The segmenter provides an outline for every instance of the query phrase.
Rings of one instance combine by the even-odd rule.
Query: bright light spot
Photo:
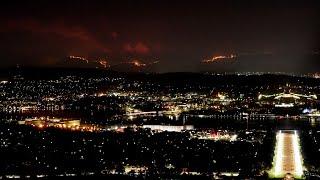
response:
[[[109,67],[111,66],[107,64],[109,63],[105,60],[100,60],[98,61],[100,65],[101,65],[105,68]]]
[[[282,178],[289,174],[296,178],[301,178],[303,174],[303,162],[302,157],[300,151],[299,138],[298,134],[296,130],[281,130],[277,133],[276,138],[276,142],[274,164],[273,170],[271,170],[271,176],[273,176],[276,178]]]
[[[142,63],[137,60],[133,60],[131,63],[135,66],[139,67],[146,66],[146,64]]]
[[[225,100],[226,96],[222,94],[219,94],[218,92],[218,98],[222,100]]]
[[[298,137],[297,131],[294,131],[294,135],[292,135],[292,142],[294,154],[295,168],[295,175],[299,177],[301,177],[303,173],[302,163],[302,159],[300,151],[300,147]]]
[[[280,131],[277,133],[276,140],[277,141],[276,148],[276,152],[275,157],[276,155],[275,164],[275,175],[276,177],[280,175],[281,175],[282,171],[282,167],[283,151],[284,136],[280,129]]]

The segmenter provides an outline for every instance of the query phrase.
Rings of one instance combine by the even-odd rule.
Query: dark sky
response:
[[[157,72],[180,71],[286,71],[290,72],[311,71],[320,71],[320,5],[314,1],[304,1],[296,2],[279,0],[275,1],[236,0],[206,1],[141,0],[71,1],[8,1],[1,1],[0,14],[0,67],[6,67],[18,64],[25,66],[46,66],[50,67],[63,66],[69,55],[85,57],[90,60],[95,60],[99,58],[106,58],[111,65],[135,59],[137,59],[146,64],[156,60],[161,62],[152,66],[152,70]],[[202,60],[221,55],[225,55],[236,54],[236,59],[226,59],[211,63],[201,63]]]

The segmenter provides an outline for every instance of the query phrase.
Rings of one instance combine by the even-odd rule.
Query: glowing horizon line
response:
[[[210,59],[206,59],[201,62],[207,63],[211,62],[215,62],[219,60],[228,59],[235,59],[237,56],[234,54],[230,54],[232,55],[224,55],[214,56]]]

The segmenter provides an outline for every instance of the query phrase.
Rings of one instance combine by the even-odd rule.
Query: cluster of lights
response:
[[[284,154],[284,152],[289,150],[284,149],[284,139],[285,141],[284,133],[280,130],[277,134],[276,138],[277,140],[275,154],[274,174],[275,177],[281,177],[285,175],[287,173],[292,173],[293,176],[299,178],[303,175],[302,157],[300,152],[299,139],[298,134],[296,130],[293,131],[293,134],[289,134],[292,142],[292,146],[293,154],[292,154],[294,162],[294,168],[292,172],[284,172],[283,167],[284,167],[284,163],[288,163],[289,162],[285,162],[284,157],[289,155],[288,154]]]
[[[94,126],[86,125],[76,126],[72,126],[64,124],[62,124],[52,125],[44,124],[40,123],[42,124],[38,124],[36,125],[32,124],[32,126],[40,129],[44,129],[50,127],[52,127],[62,129],[68,129],[76,131],[87,131],[92,132],[97,131],[101,131],[102,129],[98,127]]]
[[[302,176],[303,172],[302,162],[302,158],[301,156],[299,143],[297,131],[294,131],[294,135],[292,135],[292,142],[294,155],[295,169],[295,176],[300,177]]]
[[[309,99],[317,99],[317,96],[315,95],[305,95],[301,94],[289,93],[278,93],[280,94],[275,94],[267,95],[259,94],[258,99],[261,100],[263,98],[267,98],[274,97],[274,99],[287,98],[289,98],[300,99],[301,97]]]
[[[61,119],[55,118],[49,119],[45,117],[37,117],[33,119],[26,119],[23,124],[30,125],[37,128],[42,129],[48,128],[50,127],[62,129],[78,130],[85,131],[89,131],[91,132],[95,131],[99,131],[103,130],[99,127],[95,125],[80,125],[80,120],[70,120],[62,121]]]
[[[282,132],[281,133],[281,129],[277,134],[276,139],[277,143],[276,143],[275,162],[275,172],[274,172],[276,177],[282,174],[282,166],[283,152],[284,136]]]

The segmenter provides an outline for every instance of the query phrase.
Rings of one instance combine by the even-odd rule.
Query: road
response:
[[[293,176],[294,177],[299,178],[301,177],[303,173],[302,158],[300,151],[299,138],[298,132],[295,130],[279,130],[277,134],[277,136],[274,163],[274,176],[277,177],[284,177],[284,176],[289,174]]]

